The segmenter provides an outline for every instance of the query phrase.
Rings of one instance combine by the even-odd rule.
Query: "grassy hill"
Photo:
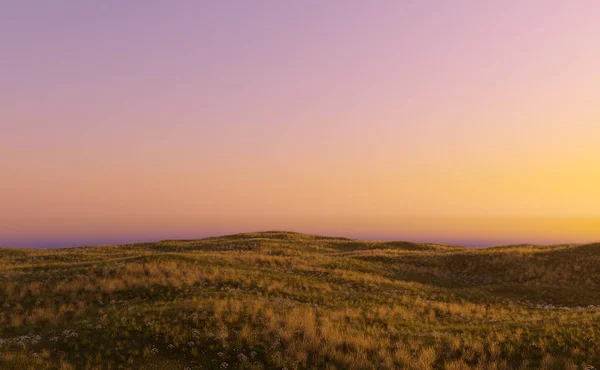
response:
[[[374,242],[283,232],[262,232],[193,240],[48,250],[0,249],[0,369],[11,369],[341,369],[582,369],[592,365],[600,368],[600,245],[513,246],[478,249],[405,242]]]

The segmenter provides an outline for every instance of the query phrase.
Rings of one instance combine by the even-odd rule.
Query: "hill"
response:
[[[241,234],[195,240],[42,250],[0,249],[0,369],[369,369],[580,369],[600,363],[600,244],[543,246],[524,245],[478,249],[406,242],[374,242],[276,231]]]

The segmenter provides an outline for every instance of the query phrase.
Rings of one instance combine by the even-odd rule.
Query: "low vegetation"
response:
[[[46,250],[0,249],[0,369],[448,369],[590,369],[600,366],[600,245],[514,246],[481,249],[403,242],[373,242],[281,232],[263,232],[197,240]]]

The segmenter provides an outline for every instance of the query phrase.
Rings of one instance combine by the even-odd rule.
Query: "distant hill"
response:
[[[0,369],[374,369],[580,369],[600,367],[600,244],[539,246],[517,245],[476,249],[428,243],[369,241],[278,231],[270,231],[191,240],[166,240],[160,242],[44,250],[0,248]]]

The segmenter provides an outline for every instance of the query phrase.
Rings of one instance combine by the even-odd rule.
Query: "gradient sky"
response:
[[[277,229],[375,239],[399,239],[479,245],[525,242],[548,243],[600,241],[600,1],[465,1],[158,1],[0,0],[0,245],[43,247],[199,237],[245,231]]]

